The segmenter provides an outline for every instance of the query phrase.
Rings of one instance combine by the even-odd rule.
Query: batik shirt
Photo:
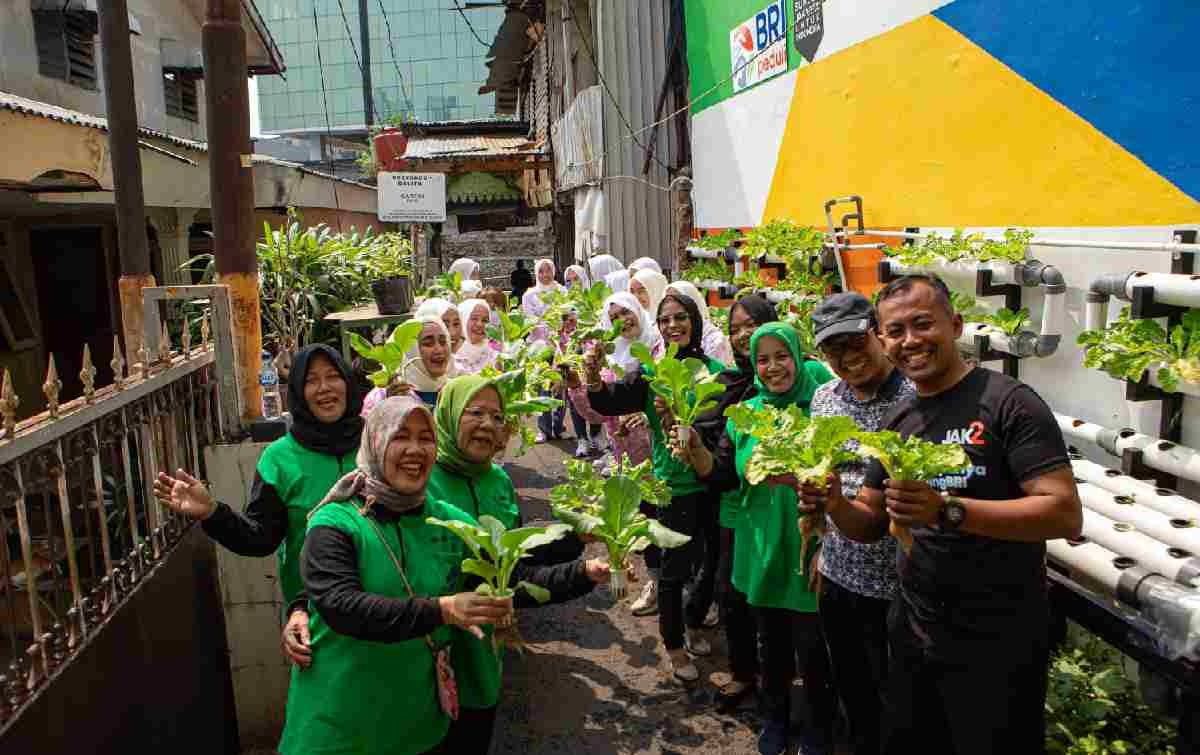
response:
[[[819,567],[822,575],[848,590],[867,597],[890,600],[897,590],[896,542],[892,536],[886,534],[879,542],[867,544],[857,542],[840,533],[831,518],[827,517],[826,533],[822,543],[822,554]],[[874,397],[862,401],[856,397],[848,384],[841,380],[834,380],[820,387],[814,395],[811,406],[811,416],[847,416],[854,420],[861,430],[872,432],[882,429],[884,418],[894,406],[915,396],[914,384],[894,369]],[[853,499],[862,485],[866,468],[865,462],[852,462],[842,467],[841,482],[844,494],[849,499]]]

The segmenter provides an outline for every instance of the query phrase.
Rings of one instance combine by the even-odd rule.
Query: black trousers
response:
[[[830,743],[835,709],[826,647],[821,630],[820,617],[815,613],[801,613],[786,609],[760,608],[761,626],[765,646],[764,711],[769,720],[789,724],[791,683],[796,674],[798,660],[804,685],[809,725],[807,732],[813,740]]]
[[[658,546],[651,544],[642,553],[645,564],[648,570],[659,570],[661,567],[661,557],[662,551]],[[644,501],[639,504],[639,509],[641,513],[649,518],[658,520],[659,516],[659,508]]]
[[[744,594],[737,590],[732,583],[733,552],[735,536],[733,529],[720,528],[719,535],[721,547],[717,575],[722,625],[726,639],[731,672],[734,680],[745,683],[754,683],[759,670],[758,655],[758,634],[756,620]]]
[[[689,590],[688,610],[686,619],[688,627],[697,628],[701,627],[714,600],[716,593],[721,552],[721,533],[716,496],[709,494],[700,499],[700,507],[697,511],[697,525],[699,532],[693,536],[701,541],[697,549],[693,566],[693,577]]]
[[[850,737],[855,755],[879,755],[881,746],[881,729],[888,658],[887,622],[890,600],[867,597],[844,588],[825,576],[819,606],[822,626],[829,653],[833,685],[847,715]]]
[[[994,643],[983,653],[963,654],[964,660],[951,661],[933,657],[917,645],[907,625],[902,601],[894,600],[890,620],[890,659],[886,703],[884,752],[890,755],[907,755],[914,752],[932,755],[1042,755],[1045,751],[1044,705],[1047,685],[1048,642],[1043,631],[1033,638],[1026,633]]]
[[[659,519],[663,525],[677,532],[691,536],[692,540],[680,547],[662,550],[658,591],[659,621],[660,634],[666,650],[675,650],[683,647],[685,619],[683,593],[685,584],[691,579],[696,561],[702,552],[703,538],[700,522],[700,512],[707,494],[703,492],[673,497],[670,506],[658,510]],[[698,610],[694,605],[697,593],[693,590],[689,596],[689,605],[686,620],[690,621]],[[700,621],[691,625],[696,626],[704,619],[701,612]]]
[[[488,755],[494,731],[497,707],[483,709],[460,708],[459,717],[456,721],[452,721],[447,735],[441,744],[432,752],[447,755]]]

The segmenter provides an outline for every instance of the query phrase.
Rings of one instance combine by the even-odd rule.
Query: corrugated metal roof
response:
[[[302,164],[260,154],[252,154],[252,160],[255,164],[272,165],[296,170],[310,175],[375,191],[376,186],[333,175],[324,171],[320,171]]]
[[[52,120],[95,129],[108,132],[107,119],[103,117],[92,115],[0,91],[0,109],[46,118]],[[145,137],[163,140],[178,146],[200,152],[207,152],[207,144],[202,142],[139,126],[138,133]]]
[[[546,155],[545,142],[530,141],[526,136],[443,135],[441,136],[415,136],[410,138],[404,157],[405,160],[427,160],[470,159],[535,155]]]

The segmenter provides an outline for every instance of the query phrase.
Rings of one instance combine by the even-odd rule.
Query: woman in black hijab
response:
[[[710,500],[719,496],[718,524],[719,558],[715,571],[722,625],[726,637],[732,679],[718,691],[718,706],[724,710],[732,709],[754,690],[758,671],[757,634],[755,622],[745,598],[732,584],[732,559],[736,510],[740,500],[740,492],[737,488],[721,492],[710,476]],[[726,392],[718,398],[718,406],[698,419],[695,428],[705,446],[714,454],[726,436],[727,421],[723,413],[728,407],[752,398],[756,393],[754,367],[750,360],[750,338],[759,326],[778,319],[775,307],[760,295],[750,295],[740,299],[731,306],[729,321],[729,340],[735,356],[735,367],[720,374],[716,380],[726,386]]]
[[[180,468],[174,477],[160,473],[154,484],[155,495],[172,509],[200,521],[205,532],[215,541],[239,555],[258,557],[278,554],[280,583],[288,613],[283,641],[285,652],[292,661],[306,667],[312,658],[308,646],[308,619],[299,566],[309,510],[322,500],[337,481],[354,468],[363,425],[361,395],[353,386],[353,372],[337,351],[323,343],[307,346],[294,356],[288,380],[288,404],[293,421],[288,434],[270,444],[259,458],[248,504],[242,513],[214,500],[204,485]]]

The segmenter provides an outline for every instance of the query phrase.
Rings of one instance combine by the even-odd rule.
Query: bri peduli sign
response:
[[[771,3],[731,30],[730,43],[734,94],[787,71],[788,67],[787,22],[784,0]]]

